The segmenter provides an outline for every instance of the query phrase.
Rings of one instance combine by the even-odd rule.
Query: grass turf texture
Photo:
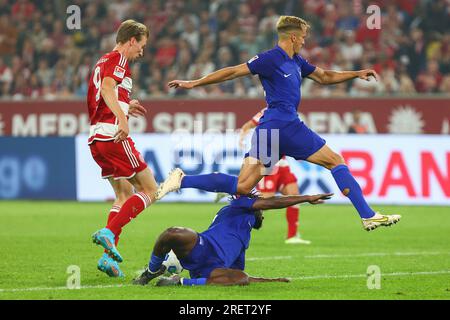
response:
[[[363,230],[358,216],[350,206],[323,205],[319,206],[302,205],[300,212],[300,230],[305,238],[313,241],[310,246],[283,244],[286,231],[285,210],[266,211],[262,229],[253,233],[247,256],[246,270],[250,275],[270,277],[289,277],[293,279],[291,283],[261,283],[243,287],[156,287],[152,285],[145,287],[131,285],[131,280],[147,262],[156,237],[166,228],[172,226],[185,226],[200,231],[205,231],[221,204],[158,204],[148,209],[125,227],[118,247],[124,259],[121,266],[126,275],[126,279],[111,279],[96,269],[96,264],[103,250],[91,242],[91,233],[104,226],[110,204],[102,203],[0,201],[0,299],[220,299],[224,300],[263,299],[450,299],[450,235],[449,230],[450,220],[449,207],[400,207],[376,206],[382,212],[403,214],[400,223],[390,228],[381,228],[369,233]],[[66,271],[69,265],[78,265],[81,270],[81,290],[68,290],[65,286],[69,275]],[[381,289],[368,290],[366,272],[369,265],[378,265],[381,270]]]

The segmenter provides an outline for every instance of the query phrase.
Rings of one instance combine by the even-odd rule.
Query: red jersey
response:
[[[257,126],[259,125],[259,122],[264,113],[267,108],[268,107],[264,108],[256,114],[253,117],[251,121]],[[275,166],[282,167],[288,167],[289,169],[289,163],[284,155],[282,157]],[[276,169],[275,167],[274,170]]]
[[[127,59],[117,51],[112,51],[99,59],[95,66],[89,81],[88,87],[87,102],[90,121],[90,131],[88,143],[91,144],[94,140],[105,141],[114,140],[114,136],[118,128],[118,121],[116,117],[106,104],[100,92],[102,82],[105,77],[112,77],[117,83],[115,90],[119,105],[127,117],[128,113],[132,84],[131,73]]]

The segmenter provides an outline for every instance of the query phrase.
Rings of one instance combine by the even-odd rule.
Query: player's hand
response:
[[[117,143],[121,141],[123,141],[127,139],[129,132],[128,121],[126,120],[122,121],[119,121],[118,128],[118,130],[114,136],[114,142]]]
[[[129,106],[128,114],[131,116],[136,117],[141,116],[145,116],[145,115],[147,112],[147,110],[142,106],[138,100],[134,99],[130,101]]]
[[[366,70],[362,70],[358,71],[358,78],[368,81],[370,81],[370,77],[372,77],[377,81],[379,81],[379,76],[376,71],[375,71],[371,69],[364,69]]]
[[[191,89],[194,87],[194,83],[195,82],[191,81],[175,80],[168,82],[168,86],[171,88],[176,88]]]
[[[309,198],[308,202],[311,204],[320,204],[324,203],[324,200],[328,200],[335,194],[331,193],[326,193],[328,194],[321,194],[313,195],[309,196]]]

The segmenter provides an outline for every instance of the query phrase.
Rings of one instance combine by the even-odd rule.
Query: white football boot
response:
[[[157,200],[159,200],[163,198],[166,194],[170,192],[179,190],[181,185],[181,182],[185,174],[180,168],[176,168],[171,171],[165,181],[160,184],[158,188],[155,196]]]
[[[311,244],[311,241],[303,239],[301,237],[299,233],[297,233],[297,235],[292,237],[285,240],[285,244],[303,244],[307,245]]]
[[[214,201],[214,203],[218,203],[220,201],[224,198],[228,196],[229,196],[229,194],[224,192],[218,192],[216,195],[216,197]]]
[[[377,211],[374,216],[370,218],[362,219],[363,228],[367,231],[370,231],[375,229],[379,227],[380,226],[390,226],[397,223],[401,219],[401,215],[385,215],[381,214]]]

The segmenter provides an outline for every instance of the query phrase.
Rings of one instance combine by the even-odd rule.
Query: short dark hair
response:
[[[133,36],[137,41],[141,40],[144,35],[147,39],[149,36],[149,29],[143,24],[131,19],[130,19],[121,23],[121,24],[117,32],[116,39],[116,43],[119,44],[119,43],[123,44],[130,40]]]

